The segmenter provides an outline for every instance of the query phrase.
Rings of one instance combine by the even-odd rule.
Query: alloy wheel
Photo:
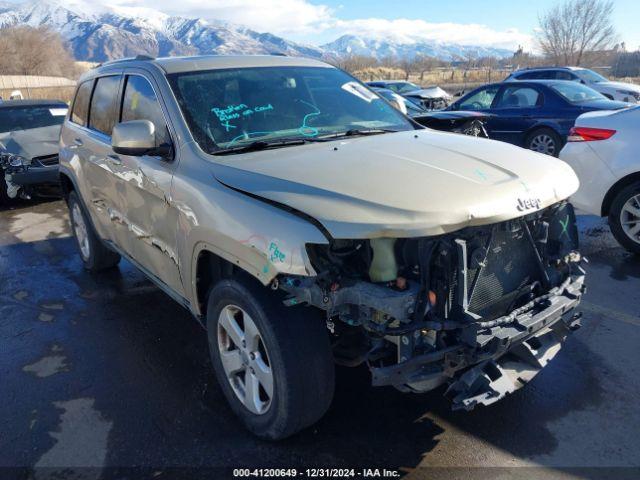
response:
[[[628,237],[636,243],[640,243],[640,193],[639,195],[635,195],[628,199],[624,205],[620,213],[620,222],[623,230]]]
[[[219,313],[217,335],[220,359],[225,373],[226,378],[240,402],[253,414],[262,415],[268,411],[274,394],[274,379],[268,354],[261,335],[253,319],[244,310],[234,305],[228,305]]]

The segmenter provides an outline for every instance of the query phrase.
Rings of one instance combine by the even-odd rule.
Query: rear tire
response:
[[[68,197],[68,205],[70,213],[72,229],[79,249],[80,256],[86,269],[91,272],[96,272],[115,267],[120,261],[120,255],[107,248],[99,238],[94,229],[88,215],[85,210],[76,193],[77,192],[71,191]]]
[[[249,430],[259,437],[271,440],[279,440],[292,435],[318,421],[328,409],[334,394],[334,366],[328,334],[322,316],[314,309],[303,307],[284,307],[278,293],[269,290],[248,276],[242,275],[231,279],[222,280],[211,289],[207,309],[207,327],[211,358],[218,381],[231,408]]]
[[[556,157],[558,156],[562,147],[562,139],[555,131],[549,128],[539,128],[530,133],[527,137],[525,144],[526,148],[537,152]]]
[[[636,182],[621,190],[615,197],[611,205],[608,221],[613,235],[620,244],[627,250],[635,254],[640,255],[640,182]]]

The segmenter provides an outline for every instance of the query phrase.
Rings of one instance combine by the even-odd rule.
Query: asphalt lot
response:
[[[405,478],[426,478],[486,476],[500,477],[595,478],[640,478],[640,458],[640,261],[618,248],[598,221],[580,219],[586,232],[583,251],[589,255],[588,290],[583,306],[583,327],[570,338],[558,356],[528,386],[495,405],[464,413],[452,413],[440,390],[424,395],[406,395],[389,388],[370,388],[367,369],[340,369],[333,407],[319,424],[284,442],[274,444],[256,440],[239,426],[226,404],[209,365],[205,334],[192,317],[127,263],[99,277],[84,272],[68,227],[66,207],[62,201],[23,202],[0,214],[0,467],[35,467],[35,479],[56,473],[55,478],[139,478],[126,467],[145,467],[152,478],[225,478],[231,476],[231,467],[388,467],[411,473]],[[0,469],[0,478],[26,478],[29,472]],[[210,470],[184,470],[176,467],[214,467]]]

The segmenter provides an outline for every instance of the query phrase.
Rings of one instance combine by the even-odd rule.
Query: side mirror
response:
[[[118,154],[133,156],[141,156],[148,155],[165,157],[170,155],[171,149],[169,145],[165,145],[157,146],[155,138],[155,127],[153,123],[148,120],[141,119],[118,123],[114,126],[111,143],[113,151]]]

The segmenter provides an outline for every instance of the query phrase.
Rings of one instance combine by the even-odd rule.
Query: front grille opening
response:
[[[57,154],[44,156],[36,157],[32,158],[32,164],[36,164],[37,166],[41,166],[43,167],[57,165],[59,162],[59,158]]]
[[[539,268],[534,248],[521,227],[515,229],[505,225],[501,225],[496,228],[490,238],[488,247],[484,251],[484,257],[479,263],[477,256],[473,256],[468,267],[467,296],[469,303],[468,310],[488,320],[502,316],[526,302],[534,285],[542,281],[542,275]]]

